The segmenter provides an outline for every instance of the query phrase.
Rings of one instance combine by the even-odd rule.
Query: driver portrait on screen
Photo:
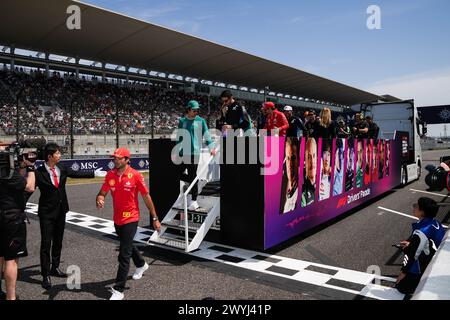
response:
[[[327,199],[330,197],[330,193],[331,171],[331,145],[330,140],[324,138],[322,148],[321,171],[320,181],[319,188],[319,201]]]
[[[359,140],[357,144],[357,160],[356,179],[356,188],[361,188],[363,185],[363,141],[361,140]]]
[[[374,141],[373,149],[372,166],[372,182],[378,181],[378,142],[376,141]]]
[[[368,185],[370,183],[371,171],[370,167],[371,163],[371,159],[372,151],[371,152],[372,146],[369,139],[368,141],[367,139],[366,150],[365,166],[364,175],[364,185]]]
[[[389,164],[390,158],[390,143],[388,140],[386,143],[386,151],[385,149],[386,157],[386,163],[385,176],[389,176],[389,170],[390,166],[389,168],[390,162]]]
[[[384,141],[382,140],[380,140],[379,153],[379,179],[381,179],[383,178],[384,160]]]
[[[302,186],[302,193],[301,206],[305,207],[313,203],[315,199],[316,170],[317,162],[317,146],[316,142],[314,138],[308,138],[306,143],[305,156],[305,165],[306,173],[304,178],[304,182]]]
[[[349,138],[348,142],[347,155],[347,166],[346,173],[345,186],[345,190],[346,192],[352,190],[353,188],[355,176],[354,169],[354,160],[355,156],[354,147],[354,140]]]
[[[284,204],[283,213],[286,213],[295,210],[298,196],[298,188],[299,148],[299,139],[295,137],[287,137],[285,145],[285,173],[284,178],[287,179],[286,187],[282,193]]]
[[[333,196],[340,195],[343,191],[343,177],[344,167],[343,169],[344,163],[344,144],[345,140],[343,139],[337,139],[336,142],[335,162],[334,167],[334,173],[333,192]]]

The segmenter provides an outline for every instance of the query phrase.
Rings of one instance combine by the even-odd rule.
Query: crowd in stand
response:
[[[105,83],[94,80],[90,82],[83,78],[76,81],[74,74],[61,77],[60,73],[55,72],[48,77],[41,71],[33,70],[28,74],[20,68],[13,72],[5,70],[0,71],[0,129],[7,134],[14,134],[16,123],[16,96],[20,98],[20,132],[27,134],[43,134],[47,132],[51,134],[68,134],[70,129],[70,110],[72,105],[74,117],[74,134],[114,134],[116,130],[116,109],[119,109],[119,126],[121,134],[150,134],[152,129],[152,114],[154,121],[154,133],[168,133],[177,127],[179,117],[184,111],[184,105],[187,101],[195,99],[203,106],[202,113],[212,124],[219,115],[218,105],[221,103],[218,97],[209,97],[205,95],[198,95],[181,90],[135,84],[124,85],[116,83]],[[244,102],[250,113],[256,115],[258,102]]]
[[[47,77],[42,70],[31,70],[28,74],[18,67],[14,72],[5,69],[0,71],[0,129],[7,134],[14,134],[16,130],[16,105],[18,96],[20,108],[20,132],[24,134],[70,134],[70,111],[72,106],[74,134],[116,134],[116,110],[119,109],[119,134],[150,134],[152,130],[152,118],[154,122],[154,133],[170,133],[177,127],[179,118],[184,112],[185,101],[196,100],[202,107],[201,114],[212,128],[223,115],[221,97],[216,97],[186,92],[182,89],[169,89],[164,87],[131,83],[126,86],[122,83],[100,82],[95,79],[89,81],[84,78],[78,79],[72,74],[61,75],[58,71]],[[337,124],[331,118],[331,111],[325,107],[319,116],[314,112],[299,108],[286,107],[283,113],[277,110],[272,102],[268,102],[261,110],[261,102],[239,100],[238,103],[244,107],[252,127],[256,129],[273,129],[275,118],[279,122],[286,118],[287,126],[281,130],[281,135],[298,133],[303,136],[324,137],[347,137],[357,134],[349,129],[343,118],[339,119]],[[364,132],[361,137],[369,136]],[[362,121],[367,127],[369,123]],[[295,126],[289,130],[289,126]]]

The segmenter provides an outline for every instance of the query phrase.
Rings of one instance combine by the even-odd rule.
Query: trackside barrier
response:
[[[412,299],[413,300],[450,300],[450,230],[446,235],[445,239],[442,243],[432,260],[425,271]]]

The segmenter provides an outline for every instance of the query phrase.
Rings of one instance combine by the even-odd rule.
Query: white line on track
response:
[[[436,193],[420,190],[414,189],[410,189],[410,191],[422,193],[427,194],[443,197],[447,197],[450,195]]]
[[[404,216],[411,219],[418,220],[419,220],[418,218],[411,215],[406,214],[401,212],[389,209],[382,207],[379,206],[378,209],[389,212],[399,215]],[[449,228],[449,227],[445,225],[442,226],[447,229]]]

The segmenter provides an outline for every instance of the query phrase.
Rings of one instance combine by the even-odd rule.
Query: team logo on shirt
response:
[[[130,174],[129,172],[128,177],[130,180],[133,176],[133,174],[131,173]]]
[[[116,182],[114,181],[116,180],[113,179],[109,180],[109,183],[110,187],[114,187]]]
[[[123,218],[130,218],[131,216],[131,212],[123,212]]]

